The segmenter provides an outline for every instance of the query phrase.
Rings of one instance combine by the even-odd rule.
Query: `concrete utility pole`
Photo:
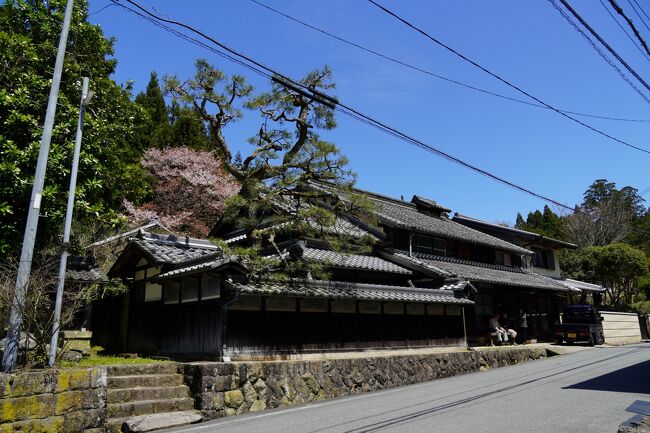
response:
[[[50,347],[49,366],[53,367],[56,360],[62,301],[67,263],[69,242],[73,212],[75,196],[79,157],[83,131],[85,109],[92,99],[93,91],[88,92],[89,79],[84,76],[82,87],[80,108],[73,157],[69,190],[64,230],[60,263],[57,285],[55,309]]]
[[[24,308],[30,274],[41,203],[44,180],[55,115],[62,72],[73,6],[73,0],[68,0],[61,32],[44,125],[30,202],[16,282],[9,320],[9,327],[2,362],[2,372],[10,372],[15,366],[19,347]]]

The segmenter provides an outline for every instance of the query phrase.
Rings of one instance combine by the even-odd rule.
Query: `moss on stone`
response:
[[[44,394],[42,395],[4,399],[0,400],[0,422],[11,422],[24,420],[32,418],[45,418],[54,415],[54,396],[51,394]]]
[[[58,375],[56,392],[79,389],[84,389],[90,387],[90,369],[70,369],[68,370],[61,370]]]
[[[226,408],[237,409],[244,403],[244,397],[242,391],[236,390],[228,391],[224,393],[224,401]]]
[[[59,433],[64,431],[64,416],[56,416],[42,419],[32,420],[28,420],[14,423],[0,424],[0,433]]]
[[[70,391],[56,394],[56,414],[61,414],[65,413],[69,411],[80,410],[83,408],[84,395],[84,391]]]

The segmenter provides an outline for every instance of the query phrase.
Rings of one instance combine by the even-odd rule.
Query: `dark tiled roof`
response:
[[[313,280],[294,280],[294,284],[279,282],[266,282],[258,284],[250,283],[228,282],[229,286],[241,294],[251,295],[296,297],[307,298],[347,299],[386,301],[393,301],[427,303],[458,304],[472,305],[473,301],[463,298],[455,297],[452,291],[372,284]]]
[[[103,283],[108,282],[108,278],[104,272],[99,268],[91,268],[93,269],[83,270],[66,269],[65,279],[71,281],[75,282],[98,283]]]
[[[84,283],[103,283],[108,282],[108,278],[106,275],[96,263],[94,257],[68,256],[66,267],[65,279],[69,281]]]
[[[528,240],[541,242],[562,248],[570,248],[574,249],[578,246],[572,243],[552,238],[536,233],[515,228],[491,223],[480,220],[467,216],[456,213],[453,218],[453,220],[462,224],[477,227],[479,230],[484,229],[506,233]]]
[[[222,253],[222,249],[206,240],[175,236],[176,235],[160,235],[149,233],[141,232],[137,238],[132,239],[132,243],[142,249],[155,263],[162,264],[176,265],[187,262],[206,260],[212,257],[220,256]]]
[[[244,268],[239,257],[232,256],[225,258],[203,262],[182,267],[158,275],[152,278],[157,281],[173,278],[177,278],[185,275],[189,275],[218,269],[230,264],[234,264],[238,266],[242,269]]]
[[[418,205],[445,213],[451,211],[432,200],[421,196],[414,196],[411,203],[389,197],[372,192],[356,189],[354,191],[367,197],[375,206],[375,213],[379,221],[389,226],[394,226],[423,233],[434,235],[443,238],[467,242],[518,254],[532,255],[532,252],[511,243],[455,222],[444,216],[436,217],[418,211]],[[333,194],[340,194],[335,186],[321,182],[311,182],[310,187]]]
[[[411,202],[417,206],[419,205],[426,208],[439,212],[446,213],[450,212],[451,210],[442,206],[433,200],[427,198],[422,196],[414,195]]]
[[[352,254],[336,252],[328,250],[312,248],[308,247],[304,249],[303,258],[307,260],[322,262],[335,267],[366,270],[381,272],[404,274],[411,274],[414,273],[410,270],[376,256],[360,254]]]
[[[343,217],[337,216],[332,226],[326,227],[320,227],[315,221],[307,221],[307,223],[312,229],[321,230],[331,235],[337,235],[348,236],[354,239],[360,239],[366,237],[377,239],[380,239],[380,233],[365,229],[359,224],[354,224]],[[223,239],[228,244],[235,244],[248,238],[244,230],[239,229],[224,235]],[[258,229],[262,232],[271,229],[281,227],[278,225],[274,226],[269,226]],[[286,222],[284,225],[288,225]]]
[[[437,236],[448,239],[463,241],[518,254],[530,255],[532,252],[523,248],[458,223],[446,217],[434,217],[419,212],[413,204],[395,200],[381,199],[370,196],[369,199],[375,204],[377,217],[382,222],[390,226],[395,226]]]
[[[493,265],[463,260],[423,254],[415,254],[411,257],[405,252],[395,252],[395,256],[412,262],[417,265],[423,266],[444,278],[457,277],[474,282],[490,283],[511,286],[524,287],[560,291],[575,291],[566,285],[549,277],[527,272],[521,268]]]

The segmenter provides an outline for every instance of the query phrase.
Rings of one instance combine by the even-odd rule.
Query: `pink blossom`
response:
[[[239,191],[239,184],[223,170],[219,159],[210,153],[185,147],[161,149],[150,149],[146,151],[141,162],[154,179],[154,196],[153,201],[137,206],[125,200],[124,205],[129,216],[137,223],[149,221],[154,218],[158,218],[162,224],[181,233],[198,236],[206,236],[223,211],[225,200]]]

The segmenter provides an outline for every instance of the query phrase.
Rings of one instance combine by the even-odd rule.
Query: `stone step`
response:
[[[146,400],[158,400],[174,398],[182,398],[191,397],[189,389],[186,385],[180,385],[176,386],[152,387],[140,387],[116,389],[107,389],[107,403],[123,403]]]
[[[143,415],[133,417],[119,418],[114,418],[107,421],[107,429],[108,433],[148,432],[165,428],[172,428],[200,422],[202,420],[202,416],[199,411],[192,411],[172,412],[155,414]]]
[[[183,398],[178,398],[158,400],[146,400],[121,403],[112,403],[107,405],[107,418],[119,418],[157,413],[194,410],[194,398],[185,397]]]
[[[145,364],[133,364],[113,365],[107,366],[107,376],[114,376],[145,375],[154,374],[174,374],[179,373],[178,369],[179,367],[176,363],[170,362],[161,362],[163,363]]]
[[[132,376],[111,376],[107,377],[107,385],[109,389],[121,389],[141,387],[168,387],[182,385],[184,384],[184,379],[183,375],[177,374],[148,374],[150,375]]]

